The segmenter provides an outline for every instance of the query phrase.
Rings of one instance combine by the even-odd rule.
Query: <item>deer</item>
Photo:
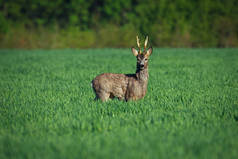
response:
[[[142,98],[146,95],[149,75],[148,70],[148,64],[149,58],[153,50],[151,46],[149,49],[145,49],[147,48],[148,39],[148,35],[145,40],[143,52],[142,51],[140,45],[140,41],[137,35],[136,38],[138,49],[133,48],[132,46],[131,50],[133,54],[136,58],[137,59],[136,72],[133,74],[125,74],[107,73],[103,73],[97,76],[93,79],[91,84],[95,94],[96,94],[95,100],[100,100],[103,102],[108,101],[108,99],[118,98],[119,100],[128,101],[133,101],[138,100]]]

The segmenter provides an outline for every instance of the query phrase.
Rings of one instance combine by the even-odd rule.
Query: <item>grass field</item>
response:
[[[190,159],[194,158],[209,159],[223,158],[228,159],[238,159],[238,49],[155,49],[150,59],[149,68],[150,75],[147,95],[144,99],[134,102],[123,102],[115,99],[105,103],[94,101],[94,94],[91,87],[91,80],[98,74],[103,72],[126,73],[135,73],[136,60],[129,49],[109,49],[75,50],[65,50],[0,50],[0,159],[11,158],[25,159],[30,158],[53,158],[57,159],[76,158],[84,159],[89,158],[119,158],[142,159],[173,158]]]

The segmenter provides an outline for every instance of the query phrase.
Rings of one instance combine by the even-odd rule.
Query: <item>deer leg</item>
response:
[[[134,101],[138,99],[137,97],[133,96],[131,97],[127,97],[126,100],[128,103],[130,101]]]
[[[98,95],[98,96],[103,102],[108,100],[110,96],[110,93],[104,92],[100,92]]]
[[[125,97],[122,96],[120,97],[117,98],[122,101],[125,100]]]
[[[95,96],[94,101],[97,101],[99,98],[97,94],[96,97]]]

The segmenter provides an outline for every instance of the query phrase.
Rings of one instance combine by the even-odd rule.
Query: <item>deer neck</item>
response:
[[[139,70],[141,69],[137,67],[136,74],[136,76],[139,82],[147,85],[148,81],[149,74],[148,73],[148,67],[144,68],[145,69]]]

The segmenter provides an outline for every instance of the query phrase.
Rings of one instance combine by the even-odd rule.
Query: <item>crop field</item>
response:
[[[186,159],[200,158],[205,159],[215,159],[219,158],[230,159],[238,159],[238,49],[155,49],[149,60],[149,81],[147,94],[141,101],[125,102],[115,99],[104,103],[93,100],[95,96],[91,86],[91,80],[97,75],[104,72],[123,73],[134,73],[136,68],[136,59],[129,49],[99,49],[77,50],[72,49],[56,50],[0,50],[0,159],[14,158],[21,159],[33,158],[38,159],[64,159],[68,158],[87,159],[99,158],[104,159],[118,158],[139,159],[177,158]]]

